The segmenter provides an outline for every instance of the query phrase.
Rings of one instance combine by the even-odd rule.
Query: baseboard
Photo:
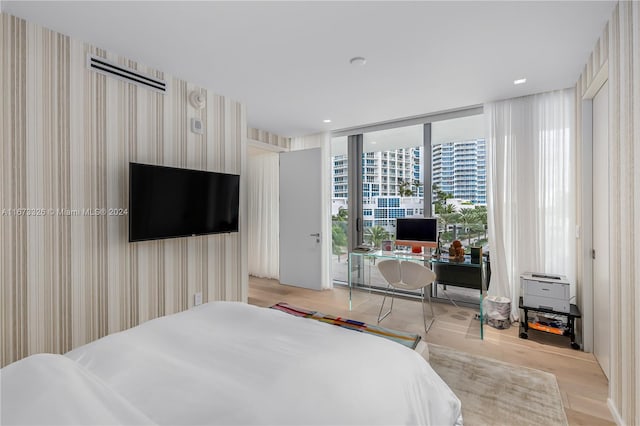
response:
[[[617,410],[617,409],[611,398],[607,398],[607,405],[613,418],[615,422],[618,426],[625,426],[625,424]]]

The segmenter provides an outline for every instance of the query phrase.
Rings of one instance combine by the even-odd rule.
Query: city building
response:
[[[415,185],[416,182],[422,182],[422,146],[421,147],[404,148],[388,151],[376,151],[364,153],[362,162],[363,178],[363,218],[365,227],[381,226],[391,232],[397,217],[423,216],[423,205],[424,189],[422,185]],[[347,176],[348,160],[346,155],[338,155],[333,158],[332,181],[332,214],[337,214],[339,210],[347,208],[348,187]],[[401,196],[401,182],[410,182],[408,188],[413,191],[413,196]]]
[[[486,148],[484,139],[450,142],[434,145],[432,149],[432,162],[433,166],[432,181],[440,190],[450,194],[457,199],[467,200],[476,205],[486,205]]]
[[[422,157],[422,147],[404,148],[389,151],[377,151],[364,153],[363,164],[363,199],[375,197],[400,196],[400,183],[405,182],[411,182],[411,188],[414,192],[414,196],[422,197],[424,193],[424,187],[412,185],[413,183],[422,181],[421,161]],[[333,158],[332,181],[332,198],[348,198],[347,176],[348,159],[346,155],[338,155]]]
[[[367,152],[363,154],[363,222],[365,227],[381,226],[391,232],[396,218],[416,216],[422,216],[424,212],[423,201],[425,187],[412,185],[413,196],[402,196],[399,184],[404,181],[412,182],[423,182],[422,147],[416,147],[384,151]],[[484,138],[474,140],[450,142],[435,145],[432,149],[432,182],[445,192],[451,194],[456,201],[457,206],[471,207],[475,205],[486,205],[486,151]],[[332,183],[332,214],[337,214],[339,210],[348,208],[348,160],[346,155],[333,156]]]

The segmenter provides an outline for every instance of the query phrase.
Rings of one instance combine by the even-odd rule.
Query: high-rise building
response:
[[[364,152],[362,161],[363,201],[364,228],[375,226],[382,226],[391,231],[396,218],[419,215],[423,215],[422,200],[424,193],[423,185],[414,185],[423,181],[421,161],[423,157],[422,152],[422,147],[415,147],[384,151]],[[347,208],[346,200],[348,196],[347,171],[348,167],[346,155],[333,156],[332,183],[333,215],[341,208]],[[400,196],[401,182],[410,182],[409,188],[414,192],[412,196]]]
[[[364,152],[362,161],[363,183],[363,217],[365,227],[376,226],[390,227],[398,217],[423,215],[423,205],[424,189],[422,185],[410,185],[415,194],[409,197],[400,195],[400,183],[404,181],[413,182],[423,182],[422,147],[416,147],[385,151]],[[432,183],[436,184],[442,191],[452,194],[452,197],[478,205],[486,205],[486,147],[484,138],[471,140],[442,143],[432,146]],[[348,162],[346,154],[333,157],[332,185],[333,211],[335,215],[340,208],[347,208],[348,188]]]
[[[410,182],[415,196],[422,197],[425,189],[420,185],[413,184],[422,181],[421,155],[422,147],[416,147],[385,151],[367,152],[363,154],[362,168],[363,176],[363,198],[379,197],[400,196],[400,182]],[[333,157],[332,184],[332,198],[347,198],[348,191],[347,184],[347,176],[348,162],[346,154]]]
[[[339,198],[346,199],[348,196],[348,160],[346,155],[333,156],[332,181],[332,199]]]
[[[432,183],[438,186],[440,190],[450,194],[455,198],[469,201],[475,204],[486,205],[486,147],[484,138],[465,141],[450,142],[434,145],[432,149]]]

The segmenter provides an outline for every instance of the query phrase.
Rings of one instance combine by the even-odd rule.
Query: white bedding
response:
[[[413,424],[450,425],[461,422],[460,401],[419,354],[395,342],[311,320],[292,316],[279,311],[233,302],[212,302],[181,313],[150,321],[132,329],[109,336],[69,352],[65,356],[84,368],[154,423],[165,425],[193,425],[197,424],[344,425],[348,424],[377,425]],[[132,421],[117,421],[113,423],[145,423],[132,417]]]
[[[148,425],[154,423],[150,420],[115,391],[111,389],[95,376],[71,360],[61,355],[45,354],[37,354],[14,363],[0,370],[0,388],[1,392],[0,417],[0,424],[5,426],[17,424],[24,425],[91,425],[127,424]]]

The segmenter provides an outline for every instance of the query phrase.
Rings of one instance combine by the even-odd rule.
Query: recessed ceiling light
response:
[[[377,144],[377,141],[371,141],[371,144]]]
[[[363,57],[354,57],[350,59],[350,64],[356,66],[364,66],[366,63],[366,59]]]
[[[326,123],[331,123],[332,120],[330,119],[324,119],[323,122]]]
[[[520,79],[514,80],[514,85],[524,84],[527,81],[526,78],[522,78]]]

